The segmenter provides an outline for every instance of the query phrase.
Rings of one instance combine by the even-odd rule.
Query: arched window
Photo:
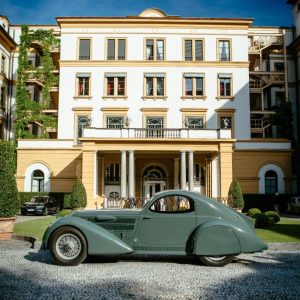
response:
[[[265,194],[275,194],[277,191],[278,193],[278,177],[276,172],[272,170],[270,170],[265,173]]]
[[[36,170],[34,170],[32,174],[31,188],[31,192],[44,192],[44,172],[38,169]]]

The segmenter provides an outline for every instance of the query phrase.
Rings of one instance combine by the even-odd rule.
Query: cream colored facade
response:
[[[283,77],[283,81],[268,84],[269,94],[275,96],[276,89],[289,89],[293,81],[293,72],[288,73],[290,61],[288,55],[282,49],[292,36],[292,30],[253,28],[251,19],[207,19],[170,17],[160,10],[150,9],[135,17],[113,18],[57,18],[58,26],[54,28],[59,33],[61,48],[56,57],[60,81],[56,96],[56,113],[58,117],[58,126],[52,140],[19,140],[17,179],[19,191],[42,190],[52,192],[70,192],[77,177],[81,177],[88,196],[88,208],[103,206],[105,199],[122,198],[135,198],[141,203],[160,190],[177,188],[197,191],[207,196],[221,199],[227,197],[230,184],[234,176],[240,181],[244,193],[292,193],[291,141],[276,138],[276,126],[272,125],[267,131],[251,124],[264,125],[264,119],[273,113],[265,104],[253,110],[251,92],[260,95],[254,99],[264,104],[265,86],[255,91],[250,84],[255,77],[262,80],[273,75],[272,71],[262,69],[267,59],[263,50],[257,54],[252,48],[259,38],[269,35],[279,36],[285,41],[276,47],[271,46],[276,61],[284,64],[283,74],[276,74]],[[283,99],[295,102],[291,89],[291,99]]]

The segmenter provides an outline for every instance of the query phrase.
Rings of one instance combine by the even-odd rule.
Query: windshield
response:
[[[29,201],[32,203],[47,203],[47,197],[34,197]]]

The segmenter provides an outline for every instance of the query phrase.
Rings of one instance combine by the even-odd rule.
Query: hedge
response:
[[[287,210],[287,205],[290,198],[291,197],[295,195],[291,194],[279,194],[276,198],[274,194],[273,195],[257,194],[243,194],[245,205],[243,211],[246,212],[250,209],[253,208],[257,208],[261,210],[262,212],[275,210],[274,209],[275,204],[279,204],[279,211],[282,212],[286,212]]]
[[[23,205],[25,202],[29,202],[34,196],[51,196],[58,200],[60,204],[60,209],[66,209],[71,208],[70,203],[70,193],[49,192],[19,192],[20,204],[21,205]]]
[[[0,141],[0,217],[12,217],[16,215],[18,211],[19,207],[19,200],[17,187],[16,180],[14,172],[15,172],[15,149],[12,143],[8,142]]]

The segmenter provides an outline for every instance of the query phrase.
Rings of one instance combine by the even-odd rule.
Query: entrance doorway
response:
[[[145,199],[147,200],[154,196],[157,193],[166,189],[166,177],[165,172],[161,167],[154,165],[147,167],[144,172],[143,177],[143,194]]]

